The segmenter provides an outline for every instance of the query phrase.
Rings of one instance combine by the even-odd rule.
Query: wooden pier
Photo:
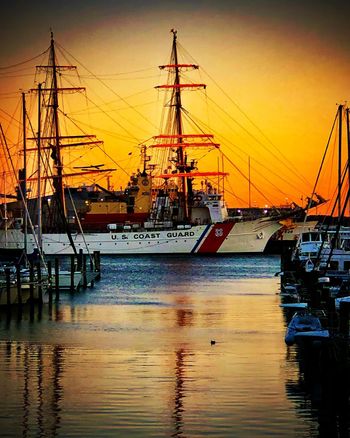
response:
[[[100,280],[101,276],[100,267],[100,254],[97,250],[91,255],[83,254],[82,250],[80,250],[79,254],[70,256],[70,269],[61,269],[60,264],[60,259],[56,257],[54,260],[54,266],[52,266],[52,260],[48,260],[48,282],[49,286],[48,290],[49,296],[55,293],[56,300],[57,298],[58,300],[60,291],[68,291],[72,293],[79,291],[81,288],[94,287],[94,282]]]
[[[47,274],[42,265],[39,261],[30,260],[28,268],[24,269],[19,263],[12,267],[5,267],[3,279],[0,282],[0,306],[5,306],[9,308],[14,305],[22,306],[27,303],[31,305],[41,305],[45,302],[53,302],[53,295],[56,301],[59,301],[60,292],[67,292],[74,293],[82,289],[89,287],[93,287],[95,282],[101,279],[100,264],[100,253],[97,251],[90,255],[84,254],[81,250],[77,256],[72,255],[70,259],[70,269],[66,268],[67,260],[61,259],[57,257],[47,261]],[[65,267],[61,268],[62,263]]]

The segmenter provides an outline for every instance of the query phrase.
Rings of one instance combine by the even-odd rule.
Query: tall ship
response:
[[[49,86],[35,90],[39,95],[39,112],[46,110],[46,116],[39,116],[37,133],[30,139],[24,139],[24,144],[31,140],[34,146],[25,151],[34,150],[37,155],[38,168],[34,177],[28,177],[25,163],[19,173],[17,189],[18,206],[9,215],[9,208],[3,213],[2,228],[0,232],[0,250],[15,251],[24,250],[31,254],[38,246],[46,255],[61,255],[72,254],[80,250],[112,255],[151,254],[213,254],[262,253],[271,237],[281,226],[276,217],[267,216],[243,220],[239,218],[229,217],[224,198],[224,180],[228,175],[223,168],[210,171],[201,171],[197,159],[191,157],[191,152],[217,152],[220,148],[213,135],[201,131],[194,133],[185,131],[184,117],[188,114],[182,104],[182,95],[185,91],[206,88],[204,83],[182,83],[183,71],[198,69],[198,65],[179,62],[178,53],[177,32],[172,30],[172,49],[169,63],[159,68],[168,72],[168,83],[155,88],[168,92],[166,126],[162,133],[153,137],[150,144],[142,146],[142,166],[131,178],[126,188],[117,192],[108,187],[94,186],[68,187],[64,180],[69,176],[63,164],[62,151],[66,148],[76,147],[85,142],[96,144],[97,140],[89,136],[83,140],[81,135],[62,136],[60,129],[60,96],[69,89],[59,89],[58,78],[61,70],[69,67],[59,65],[56,55],[53,35],[51,39],[48,64],[44,67],[47,72]],[[98,164],[92,168],[80,167],[76,172],[80,175],[96,172],[110,172],[114,169],[104,169]],[[31,180],[36,179],[38,196],[33,198],[28,196],[27,183]],[[52,194],[44,195],[42,185],[50,179]],[[45,103],[41,109],[40,94]],[[2,142],[7,142],[3,134]]]

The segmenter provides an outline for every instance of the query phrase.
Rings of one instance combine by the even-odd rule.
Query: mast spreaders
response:
[[[220,145],[212,141],[214,135],[210,134],[185,134],[184,131],[182,115],[183,110],[181,96],[182,90],[205,89],[207,84],[201,83],[181,83],[181,71],[184,69],[199,69],[198,65],[190,63],[179,63],[178,59],[177,36],[177,31],[172,29],[173,38],[171,56],[169,64],[158,66],[162,70],[168,70],[174,79],[170,83],[154,87],[158,89],[172,90],[169,108],[170,106],[167,125],[170,129],[169,134],[161,134],[153,137],[156,143],[150,146],[153,148],[172,148],[176,150],[176,158],[172,161],[175,165],[175,170],[170,173],[163,173],[153,177],[167,179],[172,178],[178,178],[180,182],[179,193],[179,206],[182,207],[184,220],[188,220],[190,216],[190,201],[193,195],[192,181],[194,177],[225,176],[229,174],[222,172],[201,172],[197,171],[197,163],[194,159],[188,163],[185,148],[215,148],[219,149]]]

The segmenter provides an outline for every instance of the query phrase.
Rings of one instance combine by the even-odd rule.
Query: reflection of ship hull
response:
[[[85,252],[99,251],[103,254],[121,255],[126,254],[192,254],[237,253],[262,253],[268,241],[272,235],[280,226],[277,222],[261,219],[251,221],[218,223],[209,225],[178,226],[177,228],[119,232],[111,230],[110,232],[98,233],[73,234],[72,237],[77,250],[81,249]],[[42,235],[44,253],[48,255],[72,254],[73,251],[66,234],[52,234]],[[7,237],[4,231],[0,231],[0,248],[12,250],[22,248],[24,235],[20,229],[7,230]],[[29,253],[33,251],[36,246],[33,236],[28,234],[27,248]]]

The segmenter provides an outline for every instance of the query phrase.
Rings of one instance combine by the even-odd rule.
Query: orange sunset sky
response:
[[[206,92],[185,92],[182,103],[205,132],[213,132],[225,156],[225,170],[231,174],[225,182],[226,198],[230,206],[248,206],[248,182],[241,174],[248,175],[248,158],[251,164],[251,205],[283,205],[292,201],[301,204],[311,192],[337,109],[337,105],[350,100],[350,28],[349,24],[350,2],[337,0],[308,2],[293,0],[142,1],[82,0],[70,1],[15,1],[2,5],[0,61],[0,120],[12,152],[16,150],[21,136],[19,127],[21,90],[29,90],[41,80],[35,74],[35,65],[46,63],[43,53],[49,46],[51,28],[58,47],[57,55],[61,64],[76,64],[80,76],[69,72],[64,79],[71,85],[86,87],[86,95],[65,96],[70,102],[60,108],[87,133],[93,133],[103,140],[107,158],[98,149],[82,152],[69,151],[75,163],[80,159],[83,165],[102,163],[117,170],[111,179],[115,189],[125,185],[130,174],[140,166],[139,145],[162,131],[161,124],[164,95],[153,87],[167,82],[166,74],[159,71],[158,66],[169,61],[172,37],[170,29],[177,29],[181,60],[199,64],[201,70],[183,73],[193,82],[207,83]],[[335,158],[332,154],[326,162],[334,167],[320,182],[318,192],[328,199],[333,195],[335,176]],[[216,170],[222,163],[216,158],[212,159],[196,151],[202,170]],[[93,176],[84,181],[89,184],[95,181],[105,185],[105,177]],[[2,150],[3,171],[8,176],[9,170]],[[337,139],[331,139],[331,147],[335,146]]]

